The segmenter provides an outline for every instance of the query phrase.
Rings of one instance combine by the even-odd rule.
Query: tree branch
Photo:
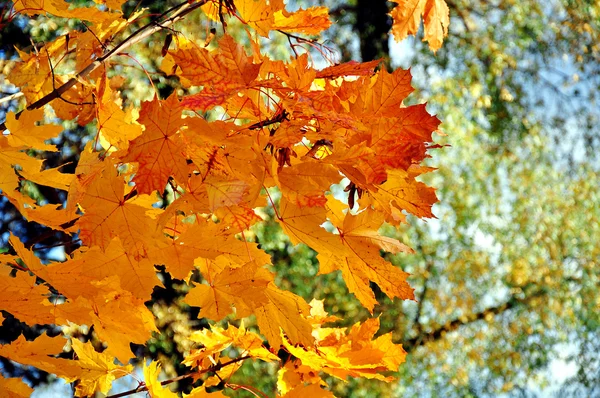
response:
[[[24,96],[23,92],[16,92],[18,93],[14,93],[1,98],[0,99],[0,104],[14,100]]]
[[[59,97],[75,85],[79,80],[84,78],[113,56],[123,51],[132,45],[137,43],[147,37],[171,25],[180,20],[186,15],[203,5],[208,0],[200,0],[194,3],[186,1],[174,6],[162,14],[146,25],[142,26],[117,45],[114,48],[98,58],[82,70],[74,77],[70,79],[65,83],[37,101],[27,106],[27,110],[38,109]],[[6,123],[0,123],[0,132],[6,131]],[[19,111],[17,118],[21,113]]]
[[[207,373],[216,372],[221,369],[225,367],[234,363],[239,362],[251,358],[250,356],[243,356],[231,360],[227,362],[217,364],[206,369],[200,370],[196,372],[184,375],[179,376],[171,379],[165,380],[160,383],[162,386],[170,384],[174,382],[193,377],[199,375]],[[145,384],[134,389],[130,390],[120,393],[107,396],[106,398],[118,398],[123,397],[140,392],[148,391],[148,388]]]
[[[421,321],[420,321],[422,313],[424,302],[426,298],[428,291],[430,276],[434,263],[425,253],[423,249],[422,243],[423,239],[421,232],[417,228],[416,232],[417,234],[418,244],[417,242],[416,252],[421,253],[427,263],[426,264],[424,275],[423,289],[417,300],[417,311],[414,318],[413,323],[417,330],[417,336],[421,335],[423,331]]]
[[[537,288],[539,289],[523,298],[513,295],[503,304],[485,309],[480,312],[474,313],[464,317],[457,318],[426,333],[422,334],[403,342],[403,347],[408,353],[416,349],[416,348],[425,344],[442,338],[445,333],[451,332],[456,330],[463,326],[485,319],[489,316],[495,316],[503,313],[509,310],[517,308],[525,305],[534,298],[547,294],[545,288]]]

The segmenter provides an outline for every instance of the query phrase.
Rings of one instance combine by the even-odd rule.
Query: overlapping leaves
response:
[[[415,179],[430,170],[419,165],[426,155],[440,120],[426,112],[424,105],[404,106],[404,100],[412,92],[410,71],[377,69],[378,63],[349,63],[316,70],[305,53],[286,61],[273,61],[260,52],[255,34],[248,37],[253,52],[225,33],[208,49],[179,35],[163,61],[162,71],[177,76],[184,88],[198,91],[179,99],[177,94],[143,103],[138,114],[122,107],[102,70],[65,93],[71,100],[51,104],[58,116],[96,127],[97,139],[82,152],[74,175],[44,169],[43,162],[27,152],[56,150],[48,141],[62,132],[60,127],[44,122],[42,110],[7,116],[8,135],[0,138],[1,191],[28,219],[81,240],[81,245],[62,262],[44,264],[14,235],[10,241],[14,254],[0,257],[0,300],[3,309],[28,324],[89,325],[107,348],[101,353],[73,338],[70,343],[77,360],[56,358],[68,340],[43,336],[30,343],[22,338],[0,349],[0,355],[23,364],[35,366],[69,380],[79,380],[78,395],[109,391],[111,381],[132,371],[127,362],[134,356],[129,343],[144,344],[157,329],[145,303],[158,283],[155,266],[163,264],[173,277],[186,280],[199,271],[203,282],[193,283],[185,302],[201,308],[200,315],[214,321],[255,316],[260,335],[243,328],[214,326],[191,336],[198,345],[184,362],[200,375],[210,371],[227,379],[241,364],[221,361],[222,352],[232,346],[242,351],[243,359],[280,360],[275,354],[281,346],[297,359],[281,368],[279,391],[286,396],[315,395],[329,396],[316,373],[321,371],[337,377],[366,377],[390,380],[380,373],[396,370],[405,353],[388,335],[373,338],[379,326],[376,318],[345,331],[321,326],[336,319],[326,314],[318,302],[311,303],[275,285],[269,256],[246,238],[247,231],[262,220],[255,209],[272,206],[278,222],[294,244],[303,243],[317,251],[321,274],[340,270],[351,292],[372,312],[377,301],[369,284],[374,281],[389,298],[414,299],[406,274],[383,259],[379,252],[410,252],[410,248],[377,232],[385,222],[398,225],[406,213],[432,218],[431,207],[436,200],[435,191]],[[70,54],[74,47],[77,64],[103,53],[102,47],[83,35],[73,34],[70,45],[61,37],[36,54],[25,54],[10,79],[22,88],[29,104],[47,95],[68,76],[55,75],[46,65]],[[276,32],[316,34],[330,25],[324,7],[287,12],[282,1],[237,0],[225,8],[263,37]],[[106,2],[108,10],[72,8],[58,1],[44,3],[20,2],[14,9],[28,14],[45,13],[94,22],[99,37],[112,37],[126,27],[118,2]],[[38,205],[20,189],[24,179],[68,192],[65,205]],[[147,389],[152,396],[171,396],[156,380],[160,368],[154,363],[144,368]],[[219,21],[219,2],[202,2],[208,18]],[[347,196],[343,202],[333,197],[333,185],[345,184]],[[204,120],[200,112],[221,111],[223,121]],[[77,112],[64,103],[81,102]],[[273,199],[275,190],[282,194],[278,204]],[[191,396],[206,394],[203,388]]]

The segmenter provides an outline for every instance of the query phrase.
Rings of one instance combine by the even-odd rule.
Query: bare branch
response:
[[[23,96],[24,95],[23,92],[19,92],[0,98],[0,104],[14,100],[19,98]],[[3,124],[2,125],[3,127]]]

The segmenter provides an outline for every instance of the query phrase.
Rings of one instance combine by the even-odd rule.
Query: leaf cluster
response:
[[[185,2],[174,6],[137,29],[131,28],[144,11],[123,17],[120,0],[110,0],[93,7],[71,7],[67,2],[16,1],[11,12],[32,16],[45,13],[64,18],[82,20],[89,24],[85,32],[73,31],[19,54],[20,60],[7,77],[20,90],[28,106],[21,112],[7,115],[0,143],[1,191],[26,219],[63,235],[64,261],[44,263],[15,234],[10,237],[11,253],[0,257],[0,300],[3,310],[25,323],[63,325],[63,337],[41,336],[31,342],[22,337],[0,348],[0,355],[21,364],[34,366],[75,384],[77,397],[109,392],[113,380],[132,373],[132,344],[143,345],[159,330],[147,304],[159,284],[156,266],[164,266],[170,276],[191,283],[185,302],[200,309],[199,316],[215,323],[188,336],[193,347],[182,362],[190,368],[188,376],[201,384],[189,396],[205,396],[213,386],[252,389],[228,382],[245,359],[279,363],[279,392],[286,396],[331,396],[319,374],[340,378],[359,377],[388,381],[406,356],[402,346],[393,342],[390,333],[375,337],[380,323],[376,317],[346,329],[324,325],[336,321],[316,299],[310,302],[275,285],[270,256],[248,237],[251,228],[264,220],[260,210],[270,206],[279,225],[293,244],[304,243],[317,252],[321,275],[340,270],[349,290],[371,314],[377,301],[371,283],[392,299],[415,299],[406,279],[408,274],[381,258],[380,252],[412,252],[404,243],[378,233],[383,224],[400,225],[408,213],[420,217],[434,217],[430,209],[437,200],[434,190],[416,179],[433,169],[422,166],[440,122],[421,105],[405,106],[404,101],[412,91],[410,71],[377,69],[379,62],[335,64],[319,69],[298,43],[314,46],[312,37],[331,25],[325,7],[288,12],[282,1],[246,0]],[[126,82],[111,73],[116,58],[160,30],[170,30],[172,39],[162,45],[161,72],[179,80],[182,92],[144,102],[140,107],[124,107],[120,92]],[[94,137],[80,154],[73,173],[45,166],[44,154],[62,150],[49,142],[64,133],[56,118],[93,129]],[[247,32],[243,41],[223,32],[200,43],[171,28],[193,11],[200,12],[208,23],[226,25],[231,20],[242,22]],[[296,41],[291,60],[273,60],[261,51],[261,39],[277,33]],[[39,203],[23,188],[27,183],[63,191],[66,199],[58,204]],[[158,381],[159,364],[144,366],[145,384],[131,393],[145,390],[153,396],[172,396]],[[105,348],[101,353],[69,333],[74,325],[89,327]],[[225,322],[221,320],[255,318],[259,333]],[[240,356],[230,361],[225,355],[234,346]],[[334,196],[334,187],[342,184],[346,197]],[[278,351],[288,352],[290,360],[282,362]],[[203,281],[189,279],[199,271]],[[71,358],[56,357],[66,349]],[[5,387],[18,390],[9,379]]]

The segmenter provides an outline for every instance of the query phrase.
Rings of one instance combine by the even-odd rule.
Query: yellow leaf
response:
[[[98,391],[105,394],[109,391],[114,380],[129,374],[134,370],[131,365],[124,366],[114,365],[114,357],[103,353],[97,353],[90,342],[85,344],[75,338],[71,340],[72,347],[78,357],[76,363],[81,369],[81,373],[78,378],[80,381],[76,387],[76,396],[89,396]]]
[[[310,311],[307,303],[300,297],[290,292],[281,290],[271,283],[265,293],[269,301],[268,303],[254,310],[261,333],[265,335],[272,347],[276,348],[281,345],[281,334],[280,330],[283,330],[292,342],[311,346],[314,342],[311,325],[306,318]]]
[[[149,365],[144,364],[143,371],[145,383],[148,390],[148,395],[153,398],[176,398],[179,396],[177,394],[172,392],[168,387],[163,387],[158,380],[158,376],[160,375],[160,364],[154,361]]]
[[[244,317],[252,314],[252,309],[268,303],[268,299],[264,292],[268,285],[273,279],[273,275],[254,261],[234,269],[227,267],[213,278],[207,275],[208,285],[200,284],[195,286],[186,297],[185,302],[190,305],[202,307],[198,317],[203,317],[217,321],[230,314],[235,307],[237,317]]]
[[[13,192],[8,198],[10,201],[23,216],[29,221],[38,223],[49,227],[53,229],[69,233],[68,230],[72,221],[79,217],[74,210],[59,209],[60,205],[54,205],[50,204],[42,206],[37,205],[34,201],[18,192]]]
[[[133,120],[131,114],[122,110],[115,100],[114,95],[107,84],[105,79],[103,79],[104,90],[101,100],[98,105],[97,109],[98,117],[98,130],[101,135],[107,142],[111,146],[124,150],[128,148],[130,140],[133,140],[142,134],[142,127]]]
[[[197,387],[192,390],[189,394],[184,394],[183,397],[188,398],[227,398],[227,396],[222,393],[223,392],[218,391],[211,393],[206,392],[206,390],[204,386],[200,386],[202,387]]]
[[[0,391],[2,391],[6,398],[12,398],[29,397],[34,390],[26,384],[20,379],[16,378],[6,378],[0,374]]]
[[[273,11],[270,6],[265,0],[240,0],[235,2],[236,7],[244,21],[255,29],[262,37],[269,37],[269,32],[272,28],[274,21]]]
[[[45,286],[36,284],[36,278],[23,271],[17,271],[16,276],[11,278],[11,268],[5,265],[0,265],[0,308],[8,312],[21,321],[30,325],[39,324],[51,324],[55,322],[55,317],[53,313],[54,306],[48,301],[47,297],[50,293],[49,289]]]
[[[163,191],[169,178],[173,177],[177,181],[182,182],[187,180],[188,172],[185,151],[185,144],[179,131],[183,124],[181,116],[182,109],[175,93],[166,100],[162,101],[156,99],[143,103],[139,121],[146,128],[142,134],[129,143],[128,154],[121,159],[125,162],[135,162],[139,164],[134,179],[138,193],[149,194],[156,190]]]
[[[54,125],[49,125],[37,126],[36,122],[43,120],[44,110],[42,109],[29,111],[25,110],[20,116],[18,121],[13,113],[7,114],[5,123],[11,134],[7,136],[9,145],[17,148],[22,147],[46,151],[57,151],[56,147],[45,143],[45,141],[55,137],[64,129],[60,126]]]
[[[64,345],[68,342],[64,338],[60,337],[51,338],[44,333],[33,341],[27,341],[23,335],[19,336],[16,341],[9,344],[0,346],[0,355],[6,358],[24,365],[29,365],[61,377],[65,377],[70,380],[74,380],[81,371],[74,361],[60,358],[55,358],[51,355],[56,355],[62,353]]]
[[[391,382],[393,378],[380,375],[384,371],[396,371],[399,364],[404,362],[406,353],[400,345],[393,344],[391,340],[391,333],[372,339],[379,328],[379,318],[372,318],[361,324],[354,324],[347,335],[339,328],[322,329],[317,338],[318,348],[293,346],[285,338],[282,345],[305,365],[317,372],[322,371],[344,380],[349,376],[372,378]]]
[[[83,7],[70,9],[70,3],[60,0],[19,0],[15,2],[15,11],[22,12],[28,15],[32,15],[44,13],[49,13],[58,17],[80,19],[96,23],[99,23],[112,17],[112,13],[102,11],[95,7]],[[109,5],[114,9],[119,8],[118,4],[123,2],[119,0],[110,0]]]
[[[240,357],[249,357],[270,362],[280,360],[277,356],[273,354],[263,346],[263,339],[255,333],[247,331],[242,322],[240,329],[230,324],[226,330],[215,325],[210,328],[195,332],[190,336],[190,340],[202,344],[202,348],[192,350],[190,354],[186,357],[183,363],[193,367],[197,366],[201,369],[206,369],[214,365],[214,359],[217,354],[231,346],[239,347],[240,353]],[[227,358],[221,362],[228,362]],[[241,365],[241,361],[236,365]],[[212,361],[209,357],[213,357]]]
[[[334,398],[335,396],[329,391],[323,389],[317,384],[310,384],[308,385],[301,385],[295,388],[281,397],[284,398],[304,398],[308,397],[313,398]]]
[[[306,207],[323,206],[326,202],[324,192],[329,190],[332,184],[338,183],[342,177],[337,169],[331,165],[317,161],[309,160],[304,162],[295,164],[291,167],[285,167],[277,174],[277,181],[283,195],[292,203],[299,207],[308,206]]]

